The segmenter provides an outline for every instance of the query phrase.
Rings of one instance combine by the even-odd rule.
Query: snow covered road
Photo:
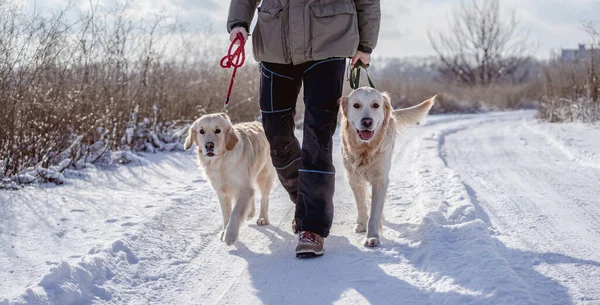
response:
[[[230,248],[219,241],[221,218],[215,194],[196,167],[192,153],[146,155],[147,165],[92,171],[64,186],[42,189],[29,188],[14,192],[0,192],[0,304],[370,304],[600,304],[600,128],[575,124],[553,125],[535,122],[532,111],[474,115],[432,116],[427,124],[412,129],[398,139],[385,214],[382,247],[370,250],[361,246],[362,234],[353,233],[356,210],[338,151],[335,156],[337,178],[334,225],[323,257],[311,260],[297,260],[293,252],[296,240],[291,231],[293,207],[280,185],[271,195],[270,226],[258,227],[253,219],[241,228],[239,241]]]
[[[488,225],[497,232],[496,238],[512,251],[502,254],[512,266],[517,275],[531,284],[531,292],[545,304],[567,304],[572,300],[577,303],[600,304],[600,269],[597,264],[600,260],[600,171],[597,165],[572,159],[560,149],[548,147],[547,138],[551,136],[547,131],[536,132],[535,125],[528,122],[519,122],[507,124],[504,120],[474,127],[448,136],[444,150],[449,167],[453,168],[461,177],[473,202],[485,210]],[[600,142],[600,132],[588,133],[572,136],[591,137],[591,141]],[[533,264],[533,270],[521,269],[525,264]],[[590,262],[578,262],[578,257]]]

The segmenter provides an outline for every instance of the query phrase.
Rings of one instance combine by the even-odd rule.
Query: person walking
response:
[[[370,55],[377,43],[380,25],[380,0],[261,0],[231,0],[227,23],[231,41],[240,34],[247,41],[250,23],[258,10],[257,22],[252,34],[253,57],[258,62],[261,75],[260,88],[260,108],[263,126],[270,146],[271,158],[283,186],[296,206],[293,227],[294,233],[300,233],[295,255],[302,259],[324,254],[324,239],[328,236],[333,220],[333,197],[335,186],[335,170],[332,158],[332,137],[336,129],[339,106],[338,101],[342,95],[346,58],[352,58],[351,66],[360,61],[365,64],[370,64]],[[305,109],[302,146],[294,134],[295,124],[296,100],[303,84]]]

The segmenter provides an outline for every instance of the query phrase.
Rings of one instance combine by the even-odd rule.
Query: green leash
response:
[[[349,80],[351,89],[355,90],[356,89],[360,87],[361,68],[365,70],[367,76],[368,82],[370,87],[375,89],[375,87],[370,77],[368,72],[369,64],[363,64],[362,61],[358,60],[356,64],[351,68],[350,73]]]

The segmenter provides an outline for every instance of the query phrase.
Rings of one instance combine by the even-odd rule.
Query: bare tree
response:
[[[461,2],[461,8],[454,12],[447,27],[443,30],[429,32],[429,39],[441,62],[440,72],[446,77],[470,85],[488,85],[498,80],[519,82],[527,75],[519,72],[519,66],[526,61],[529,47],[527,31],[520,31],[519,22],[513,9],[507,16],[502,14],[498,0],[472,0],[468,2]]]
[[[593,45],[594,44],[600,44],[600,21],[596,21],[589,20],[582,22],[582,27],[585,32],[589,35],[592,40]]]

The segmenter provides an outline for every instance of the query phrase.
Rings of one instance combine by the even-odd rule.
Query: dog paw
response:
[[[264,226],[269,224],[269,222],[268,218],[266,218],[262,217],[264,218],[259,218],[257,221],[257,225],[260,226]]]
[[[367,228],[365,224],[357,223],[354,229],[355,232],[358,233],[362,233],[366,232]]]
[[[229,246],[233,245],[237,240],[238,238],[239,232],[236,230],[227,230],[224,235],[223,240],[224,243]]]
[[[380,242],[378,237],[367,237],[369,238],[365,238],[364,242],[364,246],[367,247],[376,247],[380,245]]]

